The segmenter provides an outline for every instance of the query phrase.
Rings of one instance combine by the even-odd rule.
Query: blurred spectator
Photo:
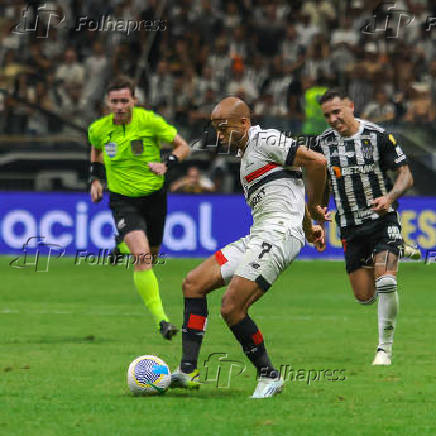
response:
[[[229,75],[230,71],[231,64],[231,60],[228,54],[228,45],[226,40],[224,37],[220,37],[215,40],[214,48],[210,54],[207,60],[207,65],[214,73],[218,81],[221,83],[225,82]]]
[[[373,95],[374,89],[373,83],[371,79],[371,74],[364,69],[362,62],[361,62],[354,65],[352,70],[349,75],[349,96],[353,101],[355,105],[355,110],[356,116],[360,116],[364,108],[371,99]]]
[[[65,43],[57,29],[54,27],[48,32],[47,39],[44,39],[41,49],[43,56],[51,62],[55,62],[56,60],[60,58],[64,50]]]
[[[287,129],[287,121],[283,119],[283,117],[287,118],[288,110],[287,104],[288,92],[288,88],[292,80],[292,76],[285,74],[282,57],[278,55],[273,59],[269,76],[267,80],[264,92],[272,96],[272,104],[268,109],[268,114],[280,118],[276,121],[281,125],[277,128]]]
[[[215,90],[209,87],[206,92],[201,104],[193,110],[189,111],[189,116],[190,124],[195,124],[200,123],[200,125],[204,125],[205,121],[209,121],[212,110],[216,106],[217,102],[217,96]]]
[[[137,59],[136,58],[131,51],[130,45],[126,43],[122,43],[116,47],[115,53],[112,60],[112,74],[116,76],[117,75],[126,75],[130,77],[134,76],[137,63]]]
[[[155,107],[162,104],[164,102],[172,107],[173,97],[174,84],[174,80],[172,76],[168,74],[169,70],[168,62],[166,60],[162,60],[158,63],[156,72],[151,74],[149,82],[148,91],[148,103],[151,107]]]
[[[60,103],[57,109],[67,121],[81,127],[85,128],[89,120],[86,120],[83,115],[84,107],[82,99],[82,83],[78,82],[68,82],[61,87],[59,91],[60,97]],[[63,133],[68,134],[77,134],[77,130],[68,125],[64,125],[63,129]]]
[[[329,46],[321,36],[314,36],[313,42],[310,47],[308,55],[302,72],[305,81],[310,81],[312,84],[319,80],[327,84],[331,82],[333,78],[333,72],[331,63]]]
[[[297,30],[293,24],[288,24],[285,35],[280,44],[280,48],[279,52],[283,59],[287,67],[294,69],[293,66],[297,63],[300,58],[303,51],[303,46],[298,43],[297,34]]]
[[[202,176],[198,168],[193,166],[187,169],[187,175],[177,180],[170,185],[170,191],[173,192],[197,193],[208,192],[213,192],[214,190],[211,180],[204,176]]]
[[[244,99],[249,103],[253,102],[258,96],[258,90],[250,80],[247,74],[245,74],[245,67],[241,60],[235,59],[233,63],[231,77],[228,83],[226,90],[226,95],[236,95],[241,97],[244,96]]]
[[[310,45],[313,36],[320,33],[320,28],[312,23],[312,19],[310,15],[301,14],[297,26],[296,24],[296,29],[298,37],[298,44],[304,46]]]
[[[93,52],[85,61],[84,65],[85,71],[85,80],[83,92],[83,99],[86,104],[92,106],[96,101],[101,100],[104,96],[104,86],[107,80],[108,74],[108,61],[103,44],[98,41],[94,43]]]
[[[224,14],[216,9],[212,4],[212,0],[201,0],[201,11],[196,18],[194,27],[203,40],[207,40],[210,41],[219,31],[222,21]]]
[[[255,9],[255,26],[257,30],[257,49],[261,55],[271,59],[273,57],[278,53],[281,36],[285,30],[285,21],[280,15],[279,10],[276,4],[266,4],[264,7]]]
[[[83,65],[77,61],[77,54],[75,48],[68,48],[65,52],[64,57],[64,61],[58,67],[56,71],[55,78],[64,83],[67,87],[72,83],[83,83],[85,71]]]
[[[412,88],[411,95],[411,99],[408,105],[407,112],[405,116],[405,121],[412,122],[416,125],[417,124],[423,124],[430,123],[435,117],[434,109],[434,105],[432,104],[430,90],[425,84],[420,84],[416,83]]]
[[[204,67],[203,73],[196,81],[195,91],[194,98],[194,102],[195,106],[201,105],[207,100],[210,95],[210,91],[214,91],[215,96],[219,89],[219,84],[213,73],[212,69],[209,67]]]
[[[42,78],[53,68],[54,62],[49,59],[43,52],[41,43],[35,42],[30,45],[30,49],[26,54],[26,63],[31,70],[38,76]]]
[[[234,2],[228,2],[225,7],[224,24],[224,26],[228,29],[233,29],[238,27],[241,23],[241,16],[238,9],[238,5]]]
[[[269,72],[267,63],[263,57],[258,54],[256,54],[248,60],[251,62],[246,66],[246,76],[248,79],[255,87],[259,92],[263,92],[265,83],[268,77]]]
[[[388,97],[384,91],[378,91],[376,94],[375,99],[366,105],[363,112],[362,118],[367,119],[373,122],[378,123],[389,122],[394,119],[394,108],[393,104],[388,101]]]
[[[331,0],[306,0],[303,5],[302,10],[301,9],[302,14],[310,16],[310,19],[314,26],[316,26],[319,30],[321,32],[325,33],[329,26],[329,22],[336,18],[336,13]]]

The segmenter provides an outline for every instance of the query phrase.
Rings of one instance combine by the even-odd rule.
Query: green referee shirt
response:
[[[113,124],[113,114],[108,115],[93,122],[88,129],[89,142],[97,149],[103,150],[107,181],[109,190],[130,197],[135,197],[147,195],[161,188],[164,182],[164,177],[152,173],[148,167],[148,162],[160,162],[159,148],[161,143],[172,143],[177,133],[176,129],[170,125],[160,116],[151,111],[138,107],[133,107],[132,118],[129,124]]]

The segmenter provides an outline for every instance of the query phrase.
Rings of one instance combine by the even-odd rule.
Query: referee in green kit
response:
[[[107,90],[106,102],[112,113],[93,122],[88,129],[88,136],[91,147],[90,180],[91,186],[90,190],[92,202],[97,202],[102,199],[105,174],[110,194],[110,204],[119,236],[126,244],[131,254],[135,256],[134,275],[134,283],[146,306],[151,313],[162,336],[169,341],[177,332],[177,328],[170,322],[163,308],[159,293],[159,286],[152,267],[153,261],[158,254],[162,240],[167,208],[167,201],[164,186],[164,175],[169,169],[187,157],[190,151],[188,144],[177,132],[175,128],[154,112],[135,106],[134,83],[127,77],[119,77],[110,84]],[[160,143],[169,143],[173,145],[173,152],[164,163],[160,162]]]

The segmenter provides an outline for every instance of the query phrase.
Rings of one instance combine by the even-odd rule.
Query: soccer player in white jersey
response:
[[[251,126],[249,108],[243,101],[235,97],[227,97],[213,109],[211,116],[212,125],[216,128],[220,142],[238,149],[241,158],[240,177],[245,197],[253,215],[253,224],[248,235],[228,245],[187,274],[183,284],[185,307],[182,331],[182,355],[180,367],[173,374],[172,387],[198,388],[199,372],[197,368],[197,361],[206,325],[207,313],[207,293],[228,284],[222,300],[221,315],[246,354],[258,371],[258,384],[252,397],[257,399],[271,397],[282,390],[283,381],[268,357],[262,334],[248,314],[248,308],[265,293],[281,273],[289,266],[299,253],[304,244],[305,236],[309,242],[320,243],[324,237],[320,226],[313,226],[309,211],[314,219],[325,219],[325,209],[320,206],[325,186],[326,159],[321,155],[297,144],[294,140],[286,137],[277,130],[263,130],[258,126]],[[305,167],[308,183],[308,208],[305,207],[305,188],[303,183],[301,167]]]
[[[343,91],[333,89],[328,91],[320,98],[320,104],[326,120],[331,127],[318,136],[314,150],[325,155],[327,162],[327,169],[336,204],[336,221],[340,229],[341,239],[345,255],[346,270],[357,301],[365,305],[371,304],[378,298],[378,316],[379,340],[375,357],[373,361],[373,365],[391,365],[392,348],[398,310],[397,276],[398,258],[404,246],[401,234],[401,226],[397,215],[398,199],[413,185],[413,178],[406,157],[395,137],[378,125],[354,117],[354,104]],[[389,169],[397,173],[395,183],[392,182],[388,174]]]

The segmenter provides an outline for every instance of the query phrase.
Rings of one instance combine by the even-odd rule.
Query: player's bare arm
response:
[[[292,166],[303,167],[306,169],[307,178],[308,208],[313,219],[324,221],[330,219],[326,214],[326,208],[321,207],[323,195],[325,190],[326,178],[326,159],[322,154],[315,152],[301,145],[297,150]]]
[[[325,212],[326,219],[327,221],[331,220],[331,213],[327,211],[328,206],[331,193],[331,183],[329,178],[327,177],[324,194],[323,196],[322,203],[322,207],[324,208]],[[318,252],[322,252],[326,249],[326,245],[325,236],[322,241],[323,242],[319,242],[315,243],[315,246]],[[324,237],[325,235],[325,221],[319,221],[318,224],[322,229],[324,233]]]
[[[313,244],[317,247],[318,251],[322,251],[325,247],[325,233],[324,228],[320,225],[313,225],[311,215],[306,204],[305,209],[305,214],[303,218],[302,227],[306,238],[309,243]]]
[[[409,188],[413,186],[413,177],[409,168],[407,165],[397,168],[397,177],[392,190],[385,195],[374,199],[372,202],[372,210],[373,210],[380,215],[386,214],[389,210],[389,208],[393,202],[403,195]]]
[[[102,176],[100,171],[100,174],[96,173],[92,175],[90,191],[91,197],[92,202],[98,202],[102,199],[103,195],[103,181],[99,175]],[[103,154],[102,150],[97,149],[93,146],[91,146],[91,166],[94,166],[94,168],[98,168],[102,171],[104,166],[103,161]],[[99,170],[95,170],[98,172]]]
[[[190,150],[189,146],[185,140],[181,136],[177,134],[174,139],[172,144],[173,146],[173,153],[168,159],[166,163],[150,162],[148,165],[151,171],[156,174],[161,175],[165,174],[172,163],[176,163],[184,160],[190,154]]]

